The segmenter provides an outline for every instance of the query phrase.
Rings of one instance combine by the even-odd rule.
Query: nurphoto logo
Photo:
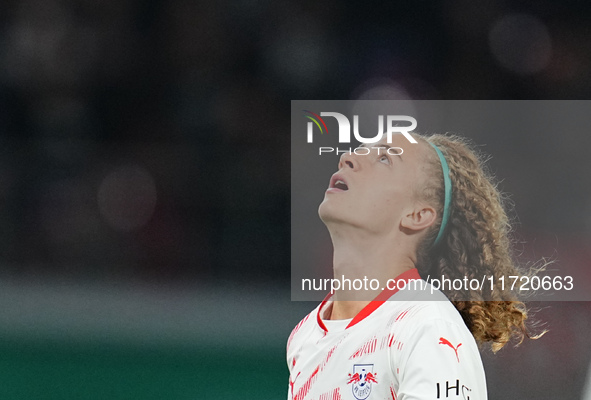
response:
[[[353,115],[353,135],[355,139],[363,144],[370,144],[379,142],[386,134],[387,143],[392,143],[392,138],[393,134],[401,134],[412,144],[418,143],[410,134],[417,126],[417,120],[411,116],[399,115],[378,115],[378,131],[376,135],[372,137],[365,137],[360,134],[359,127],[359,115]],[[351,143],[351,124],[348,118],[343,114],[336,112],[321,112],[318,114],[308,110],[303,110],[305,118],[310,119],[307,123],[307,143],[313,143],[315,126],[321,135],[329,134],[326,122],[322,117],[331,117],[335,119],[338,125],[338,143]],[[358,149],[353,149],[341,150],[337,148],[329,147],[319,147],[319,154],[336,152],[336,154],[344,152],[353,152]],[[403,153],[402,149],[398,147],[389,147],[389,154],[395,154],[399,155]],[[411,124],[406,126],[397,126],[402,122]],[[394,152],[390,153],[390,148]]]

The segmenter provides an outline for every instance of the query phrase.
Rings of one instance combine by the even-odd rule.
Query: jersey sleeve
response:
[[[395,349],[391,356],[393,372],[398,380],[397,400],[449,399],[486,400],[486,383],[483,366],[477,346],[469,330],[464,326],[459,326],[455,323],[442,319],[434,319],[420,324],[414,331],[402,336],[400,349]]]

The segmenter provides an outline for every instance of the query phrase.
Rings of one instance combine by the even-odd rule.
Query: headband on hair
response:
[[[448,221],[449,217],[451,200],[452,192],[452,186],[450,177],[450,173],[448,164],[443,154],[439,148],[433,143],[429,142],[429,143],[436,151],[440,161],[443,172],[445,197],[444,202],[444,206],[442,220],[439,230],[438,234],[433,244],[433,248],[438,245],[442,237]]]

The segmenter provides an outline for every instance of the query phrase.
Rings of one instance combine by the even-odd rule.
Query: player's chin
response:
[[[348,221],[347,216],[341,207],[343,206],[333,201],[325,199],[320,205],[318,209],[318,214],[320,218],[324,223],[326,225],[338,223],[339,224]]]
[[[335,213],[336,215],[335,205],[330,203],[332,202],[325,196],[323,202],[319,205],[318,210],[318,214],[320,218],[325,224],[330,222],[334,220],[336,216]]]
[[[318,210],[318,214],[320,218],[323,222],[327,212],[327,207],[326,203],[327,201],[326,196],[320,205],[319,204]]]

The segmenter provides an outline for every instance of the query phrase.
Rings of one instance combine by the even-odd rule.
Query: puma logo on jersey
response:
[[[462,343],[459,343],[455,348],[450,341],[442,337],[440,337],[439,345],[440,344],[446,345],[450,347],[454,350],[458,363],[459,361],[458,350]]]

